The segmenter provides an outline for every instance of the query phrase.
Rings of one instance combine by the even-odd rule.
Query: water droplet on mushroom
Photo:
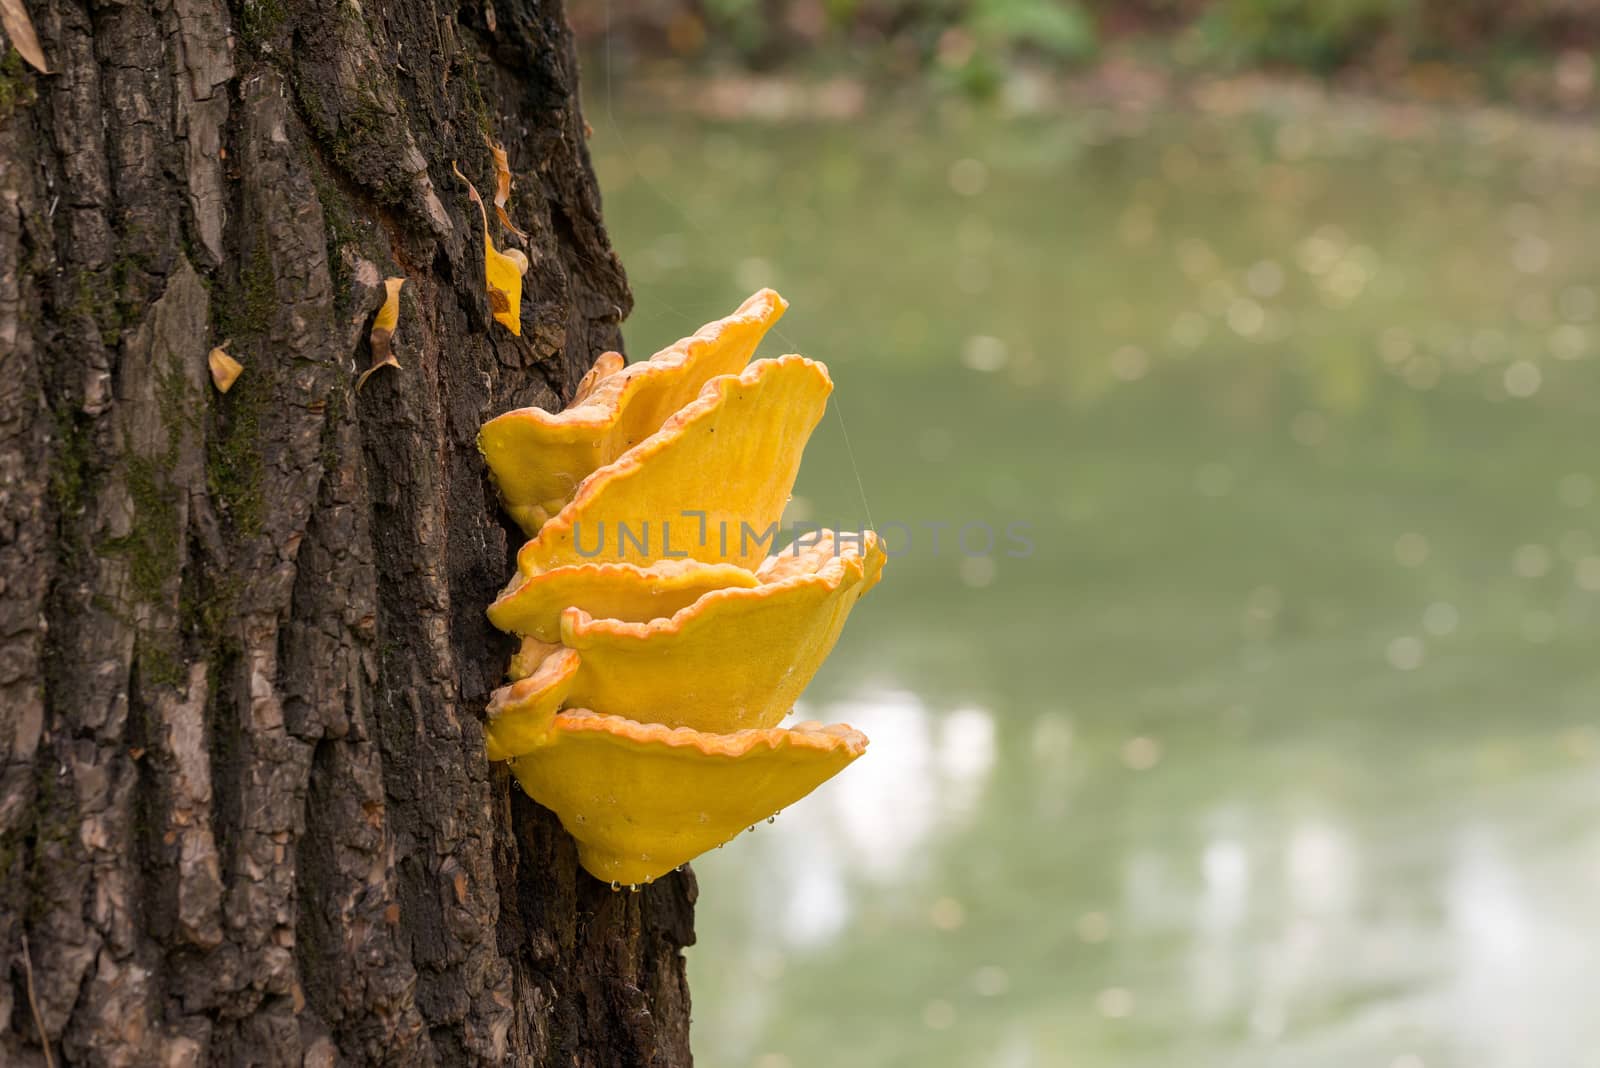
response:
[[[614,892],[620,891],[620,884],[618,880],[613,880],[610,884],[610,889]]]
[[[630,893],[637,893],[641,890],[638,884],[629,884],[629,889]]]
[[[776,812],[775,814],[769,815],[766,822],[770,825],[775,823],[777,816]]]

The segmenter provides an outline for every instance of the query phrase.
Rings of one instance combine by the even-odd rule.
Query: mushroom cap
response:
[[[625,359],[619,352],[608,351],[595,358],[595,362],[581,380],[568,407],[573,408],[583,404],[598,386],[600,382],[623,370],[626,365]],[[532,412],[545,415],[542,409],[532,408]]]
[[[500,630],[552,642],[560,641],[562,610],[577,606],[592,616],[634,622],[669,617],[710,591],[732,587],[754,587],[759,581],[755,574],[734,564],[709,564],[687,559],[660,560],[646,566],[627,563],[593,563],[565,566],[526,577],[519,571],[488,610],[489,621]]]
[[[791,727],[713,734],[575,709],[555,716],[542,742],[513,761],[510,768],[531,798],[553,811],[577,842],[580,864],[596,878],[628,884],[648,883],[800,799],[861,755],[869,740],[849,726],[804,722]]]
[[[716,732],[772,727],[787,714],[835,644],[856,601],[879,580],[886,556],[881,541],[871,531],[845,539],[824,531],[816,543],[792,554],[788,549],[762,565],[766,576],[758,586],[726,588],[707,593],[667,618],[642,623],[598,618],[580,608],[568,608],[561,618],[561,643],[580,656],[579,668],[563,681],[568,704],[635,719]]]
[[[528,667],[528,675],[494,691],[487,709],[486,746],[488,759],[492,761],[508,760],[541,744],[549,730],[551,722],[567,697],[572,679],[579,667],[579,656],[573,651],[556,647],[541,659]]]
[[[766,333],[788,306],[776,292],[765,288],[752,295],[731,315],[713,322],[647,359],[625,367],[619,354],[603,353],[566,409],[552,414],[534,406],[510,411],[486,422],[479,433],[479,445],[508,512],[530,536],[563,507],[585,478],[661,428],[672,415],[695,398],[712,377],[743,371]]]
[[[821,530],[809,546],[794,546],[768,559],[757,573],[742,572],[759,583],[711,590],[668,616],[641,622],[596,617],[580,607],[568,607],[560,618],[559,645],[529,636],[511,664],[515,685],[497,690],[491,711],[514,700],[551,711],[564,705],[593,708],[629,718],[713,732],[772,727],[788,712],[837,641],[854,602],[879,581],[887,556],[880,538],[870,531],[848,536]],[[496,760],[518,751],[501,744]],[[559,670],[549,667],[559,657]]]
[[[679,555],[709,563],[733,563],[752,569],[765,551],[760,536],[774,530],[790,495],[805,443],[822,416],[833,385],[823,365],[795,354],[753,362],[743,373],[712,378],[696,398],[665,422],[658,431],[585,479],[570,502],[518,551],[518,569],[529,576],[557,567],[596,561],[648,564],[662,557]]]

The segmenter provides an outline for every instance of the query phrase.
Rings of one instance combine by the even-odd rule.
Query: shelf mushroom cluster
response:
[[[777,293],[762,289],[731,315],[641,362],[626,366],[616,352],[602,355],[563,412],[521,408],[486,422],[478,440],[506,508],[530,539],[519,550],[516,573],[487,613],[496,627],[523,638],[504,685],[490,699],[487,727],[488,756],[506,761],[528,795],[555,812],[577,843],[581,865],[613,886],[645,884],[802,798],[864,752],[868,739],[852,727],[808,722],[778,726],[838,638],[852,605],[879,580],[886,554],[877,534],[819,531],[779,549],[773,537],[792,489],[805,443],[822,416],[833,385],[823,364],[795,355],[751,361],[758,343],[788,306]]]

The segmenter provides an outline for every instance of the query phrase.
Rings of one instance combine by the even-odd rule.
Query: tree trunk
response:
[[[521,542],[500,512],[474,443],[479,423],[505,408],[568,398],[595,353],[614,346],[632,298],[603,228],[577,100],[575,59],[559,2],[512,0],[437,9],[425,0],[25,0],[55,74],[34,75],[12,53],[0,67],[0,942],[0,1062],[138,1066],[399,1064],[688,1065],[688,1000],[680,948],[692,941],[693,876],[684,872],[620,895],[583,874],[560,826],[485,762],[481,712],[512,648],[483,618]],[[512,215],[530,236],[520,339],[489,318],[479,215],[450,171],[452,159],[492,199],[488,134],[505,142],[517,178]],[[354,388],[387,274],[405,276],[395,350],[400,363]],[[225,395],[207,377],[207,351],[227,339],[244,373]]]

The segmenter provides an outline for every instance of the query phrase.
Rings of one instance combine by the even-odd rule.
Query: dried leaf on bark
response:
[[[502,145],[485,135],[485,140],[493,158],[496,176],[494,203],[499,221],[505,227],[524,241],[528,239],[528,234],[516,226],[509,217],[507,206],[512,186],[512,177],[509,165],[507,152]]]
[[[0,0],[0,25],[21,56],[40,73],[50,74],[48,66],[31,20],[20,0]]]
[[[226,341],[210,350],[208,364],[210,374],[217,391],[224,393],[228,392],[243,370],[243,365],[224,350],[231,341]]]
[[[360,376],[357,381],[358,392],[370,376],[381,367],[387,366],[399,369],[400,365],[393,352],[392,345],[393,336],[397,328],[399,315],[399,295],[405,279],[401,277],[390,277],[385,279],[386,297],[383,305],[376,315],[369,337],[373,358],[371,365]]]
[[[497,250],[490,236],[485,205],[473,183],[462,174],[454,162],[452,166],[456,175],[468,188],[470,198],[479,208],[483,226],[485,253],[485,281],[493,318],[505,326],[516,336],[520,336],[520,308],[523,276],[529,267],[526,255],[517,249]]]

